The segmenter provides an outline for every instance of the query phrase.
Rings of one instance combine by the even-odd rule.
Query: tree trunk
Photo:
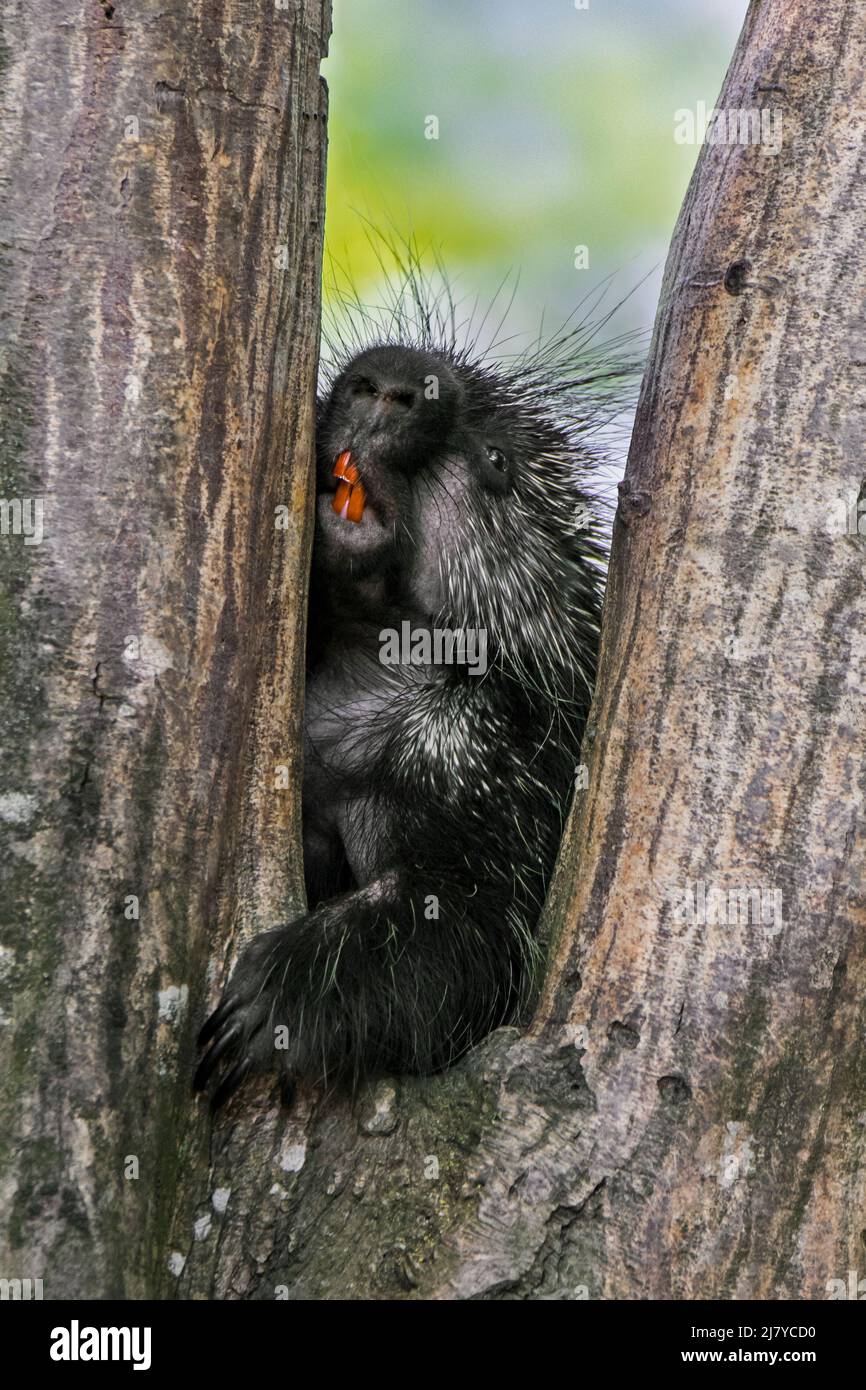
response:
[[[331,22],[328,0],[187,0],[170,6],[66,0],[41,8],[14,0],[6,6],[0,58],[0,177],[11,214],[0,226],[3,348],[0,363],[2,634],[4,773],[0,810],[4,883],[0,959],[1,1276],[43,1278],[45,1298],[154,1295],[175,1288],[194,1225],[173,1236],[172,1221],[193,1189],[208,1201],[208,1116],[190,1095],[195,1032],[206,1006],[205,962],[232,919],[244,931],[299,904],[297,772],[324,190],[325,94],[318,72]]]
[[[704,147],[674,237],[616,525],[599,688],[584,751],[592,775],[573,812],[547,914],[554,947],[549,981],[530,1034],[504,1029],[445,1077],[385,1083],[355,1105],[311,1096],[286,1126],[260,1121],[258,1153],[242,1168],[217,1161],[214,1183],[233,1192],[220,1225],[220,1254],[196,1244],[196,1289],[258,1297],[594,1298],[827,1297],[829,1281],[862,1264],[866,1123],[863,730],[866,719],[866,613],[862,534],[838,532],[839,497],[855,501],[861,488],[866,369],[866,149],[864,145],[866,36],[840,0],[766,0],[752,6],[718,106],[728,112],[764,108],[771,145],[782,121],[781,149],[718,142]],[[218,1132],[236,1140],[247,1121],[237,1105]]]

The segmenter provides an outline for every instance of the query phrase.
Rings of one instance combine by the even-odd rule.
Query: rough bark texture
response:
[[[43,1278],[45,1298],[171,1293],[193,1230],[171,1243],[172,1216],[192,1190],[208,1194],[208,1119],[189,1094],[194,1037],[206,1005],[206,960],[232,919],[244,931],[299,902],[296,799],[309,486],[318,336],[326,106],[319,68],[331,22],[329,0],[183,0],[168,7],[151,0],[56,0],[49,7],[9,0],[0,47],[0,305],[1,498],[44,499],[44,539],[34,545],[17,533],[0,536],[3,743],[0,1015],[0,1276]],[[278,765],[292,774],[280,790]]]
[[[251,1296],[493,1298],[827,1296],[827,1282],[863,1265],[866,1121],[863,731],[866,713],[864,536],[832,530],[837,499],[861,492],[866,374],[866,101],[866,37],[855,6],[838,0],[766,0],[752,6],[718,106],[782,112],[782,149],[723,143],[704,148],[675,233],[616,526],[599,693],[586,743],[592,782],[574,810],[548,912],[555,947],[548,987],[529,1035],[505,1030],[444,1078],[384,1084],[356,1106],[312,1096],[286,1126],[260,1120],[256,1157],[241,1169],[217,1160],[214,1182],[233,1191],[220,1227],[223,1253],[214,1291]],[[248,1178],[265,1164],[274,1183],[250,1226]],[[220,1136],[249,1135],[243,1101],[221,1121]],[[711,889],[735,895],[715,922]],[[691,921],[681,908],[690,886],[697,896]],[[701,922],[700,884],[711,905]]]

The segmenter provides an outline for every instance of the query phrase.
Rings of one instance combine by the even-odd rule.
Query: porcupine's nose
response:
[[[353,363],[349,385],[355,428],[355,448],[370,448],[392,465],[408,472],[417,468],[433,449],[443,445],[453,424],[460,388],[448,364],[434,355],[416,349],[392,346],[368,350]]]

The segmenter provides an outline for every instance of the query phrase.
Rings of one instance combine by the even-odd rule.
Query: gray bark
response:
[[[309,1095],[295,1118],[258,1123],[254,1164],[268,1163],[274,1186],[251,1218],[241,1169],[218,1165],[218,1182],[233,1189],[221,1228],[216,1291],[259,1297],[590,1298],[826,1297],[828,1282],[862,1265],[866,1126],[863,731],[866,712],[864,535],[833,529],[839,498],[856,499],[862,486],[866,332],[865,32],[844,0],[765,0],[751,8],[718,105],[729,112],[762,108],[782,112],[781,149],[726,143],[704,147],[674,237],[616,525],[599,686],[585,748],[591,786],[577,797],[547,914],[554,946],[548,983],[530,1032],[502,1031],[446,1077],[386,1083],[354,1106]],[[698,885],[725,892],[723,913],[701,910]],[[238,1105],[218,1133],[237,1136],[248,1122]],[[697,899],[691,921],[681,908],[690,889]]]
[[[166,6],[67,0],[43,8],[14,0],[4,8],[0,116],[2,331],[0,394],[3,501],[44,499],[44,538],[2,535],[3,740],[0,1085],[0,1276],[43,1278],[45,1297],[136,1297],[171,1291],[193,1229],[172,1230],[189,1188],[208,1194],[209,1120],[189,1094],[195,1034],[206,1005],[206,961],[231,924],[246,931],[300,904],[299,860],[285,850],[298,840],[297,775],[279,791],[276,766],[296,774],[301,711],[304,592],[319,315],[326,103],[319,68],[331,22],[328,0],[190,0]]]

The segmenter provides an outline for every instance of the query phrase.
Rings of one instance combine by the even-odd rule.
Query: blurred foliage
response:
[[[613,273],[609,298],[620,299],[647,277],[617,317],[617,329],[651,326],[664,254],[699,150],[674,143],[674,111],[716,98],[745,13],[747,0],[591,0],[588,10],[577,9],[571,0],[338,0],[334,0],[334,30],[324,70],[330,87],[327,254],[351,273],[362,294],[374,297],[378,271],[369,226],[439,248],[459,293],[488,300],[506,275],[520,276],[508,328],[536,332],[544,312],[546,322],[562,321],[592,289]],[[575,269],[575,246],[588,247],[589,269]],[[439,139],[425,139],[425,121],[438,118]]]

